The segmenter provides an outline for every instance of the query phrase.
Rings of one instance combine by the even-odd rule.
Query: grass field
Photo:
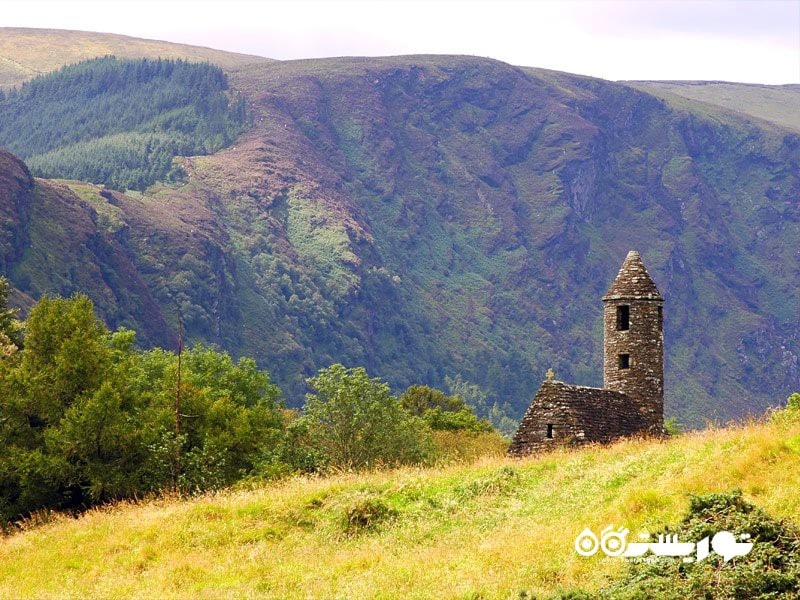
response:
[[[272,597],[277,598],[517,598],[522,590],[538,594],[576,587],[591,589],[603,585],[623,567],[621,559],[579,557],[573,548],[574,539],[585,526],[597,531],[609,524],[624,525],[634,533],[678,522],[692,494],[741,488],[747,498],[773,515],[800,522],[800,421],[785,423],[754,424],[687,434],[666,441],[634,440],[518,461],[499,456],[483,458],[475,464],[290,479],[282,482],[185,500],[166,499],[95,510],[79,518],[56,518],[0,540],[0,598],[100,598],[117,597],[172,598]]]
[[[720,107],[740,116],[748,116],[789,129],[795,132],[800,132],[800,113],[797,109],[800,98],[800,85],[773,86],[722,82],[666,82],[629,82],[629,84],[642,90],[664,98],[680,107],[682,103],[673,101],[682,98],[694,101],[694,110],[702,110],[698,104],[703,104]]]

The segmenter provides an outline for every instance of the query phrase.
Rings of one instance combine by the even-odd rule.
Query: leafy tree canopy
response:
[[[27,320],[24,349],[14,358],[0,363],[0,523],[42,508],[80,509],[110,500],[134,497],[168,488],[195,492],[231,484],[281,459],[285,427],[279,390],[251,359],[232,360],[228,354],[198,345],[183,353],[181,385],[178,389],[178,356],[161,348],[143,352],[134,348],[135,332],[123,329],[112,333],[96,318],[91,301],[78,294],[70,299],[44,297],[33,307]],[[181,400],[179,413],[176,398],[179,391]],[[175,426],[179,414],[181,427]]]
[[[340,364],[334,364],[307,381],[316,393],[308,394],[304,410],[304,420],[308,425],[310,443],[319,451],[329,465],[336,468],[353,469],[365,468],[383,464],[398,464],[419,462],[426,455],[428,442],[424,425],[421,420],[405,412],[396,398],[391,395],[388,384],[377,378],[371,379],[363,368],[346,368]]]
[[[492,424],[487,420],[478,418],[459,396],[449,396],[437,389],[422,385],[412,385],[400,396],[400,404],[408,413],[422,418],[432,430],[447,430],[492,431]]]

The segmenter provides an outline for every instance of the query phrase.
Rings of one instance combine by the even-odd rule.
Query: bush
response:
[[[632,563],[622,578],[614,584],[591,595],[559,596],[563,598],[569,597],[604,598],[617,600],[630,599],[702,598],[715,599],[791,599],[800,597],[800,530],[793,524],[784,520],[775,520],[742,498],[741,492],[737,490],[731,492],[692,497],[688,514],[676,529],[658,532],[668,534],[678,534],[679,539],[697,541],[721,531],[728,531],[736,535],[749,533],[753,548],[747,555],[726,561],[714,552],[701,562],[686,563],[679,559],[664,559],[653,562]]]
[[[347,535],[356,535],[368,531],[373,530],[380,524],[395,516],[397,512],[389,506],[380,498],[367,496],[368,497],[359,497],[346,509],[343,521],[343,529]]]
[[[434,450],[431,461],[438,464],[457,463],[471,463],[485,456],[501,456],[505,454],[509,445],[509,441],[497,431],[480,432],[465,430],[452,431],[441,430],[432,432]]]
[[[677,421],[676,417],[670,417],[664,420],[664,429],[668,435],[673,436],[681,435],[684,431],[684,427]]]
[[[423,422],[404,411],[395,397],[391,396],[388,384],[376,378],[371,380],[363,368],[346,368],[338,363],[322,370],[307,382],[317,393],[307,395],[303,419],[308,429],[308,441],[329,467],[344,469],[358,469],[384,465],[394,465],[422,462],[430,452],[430,440]]]
[[[479,431],[488,432],[493,430],[491,423],[487,420],[478,418],[459,396],[448,396],[439,390],[421,385],[415,385],[410,387],[400,396],[400,404],[410,414],[421,417],[432,430],[456,431],[463,430],[479,432]]]

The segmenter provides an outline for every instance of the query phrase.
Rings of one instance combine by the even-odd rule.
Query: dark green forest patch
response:
[[[212,153],[230,144],[244,127],[244,101],[229,92],[227,78],[221,69],[213,65],[175,60],[124,60],[109,56],[67,66],[56,72],[39,77],[6,94],[0,93],[0,144],[25,160],[35,176],[75,179],[104,184],[114,188],[143,190],[156,182],[179,179],[183,174],[174,157]]]

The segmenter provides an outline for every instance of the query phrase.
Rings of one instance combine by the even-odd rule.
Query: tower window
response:
[[[630,354],[618,354],[618,365],[619,369],[630,369]]]
[[[616,325],[616,329],[621,331],[624,330],[629,330],[630,326],[630,305],[621,305],[617,306]]]
[[[553,439],[553,426],[552,424],[548,424],[547,427],[547,438]]]
[[[660,305],[658,308],[658,327],[659,331],[663,331],[663,309]]]

